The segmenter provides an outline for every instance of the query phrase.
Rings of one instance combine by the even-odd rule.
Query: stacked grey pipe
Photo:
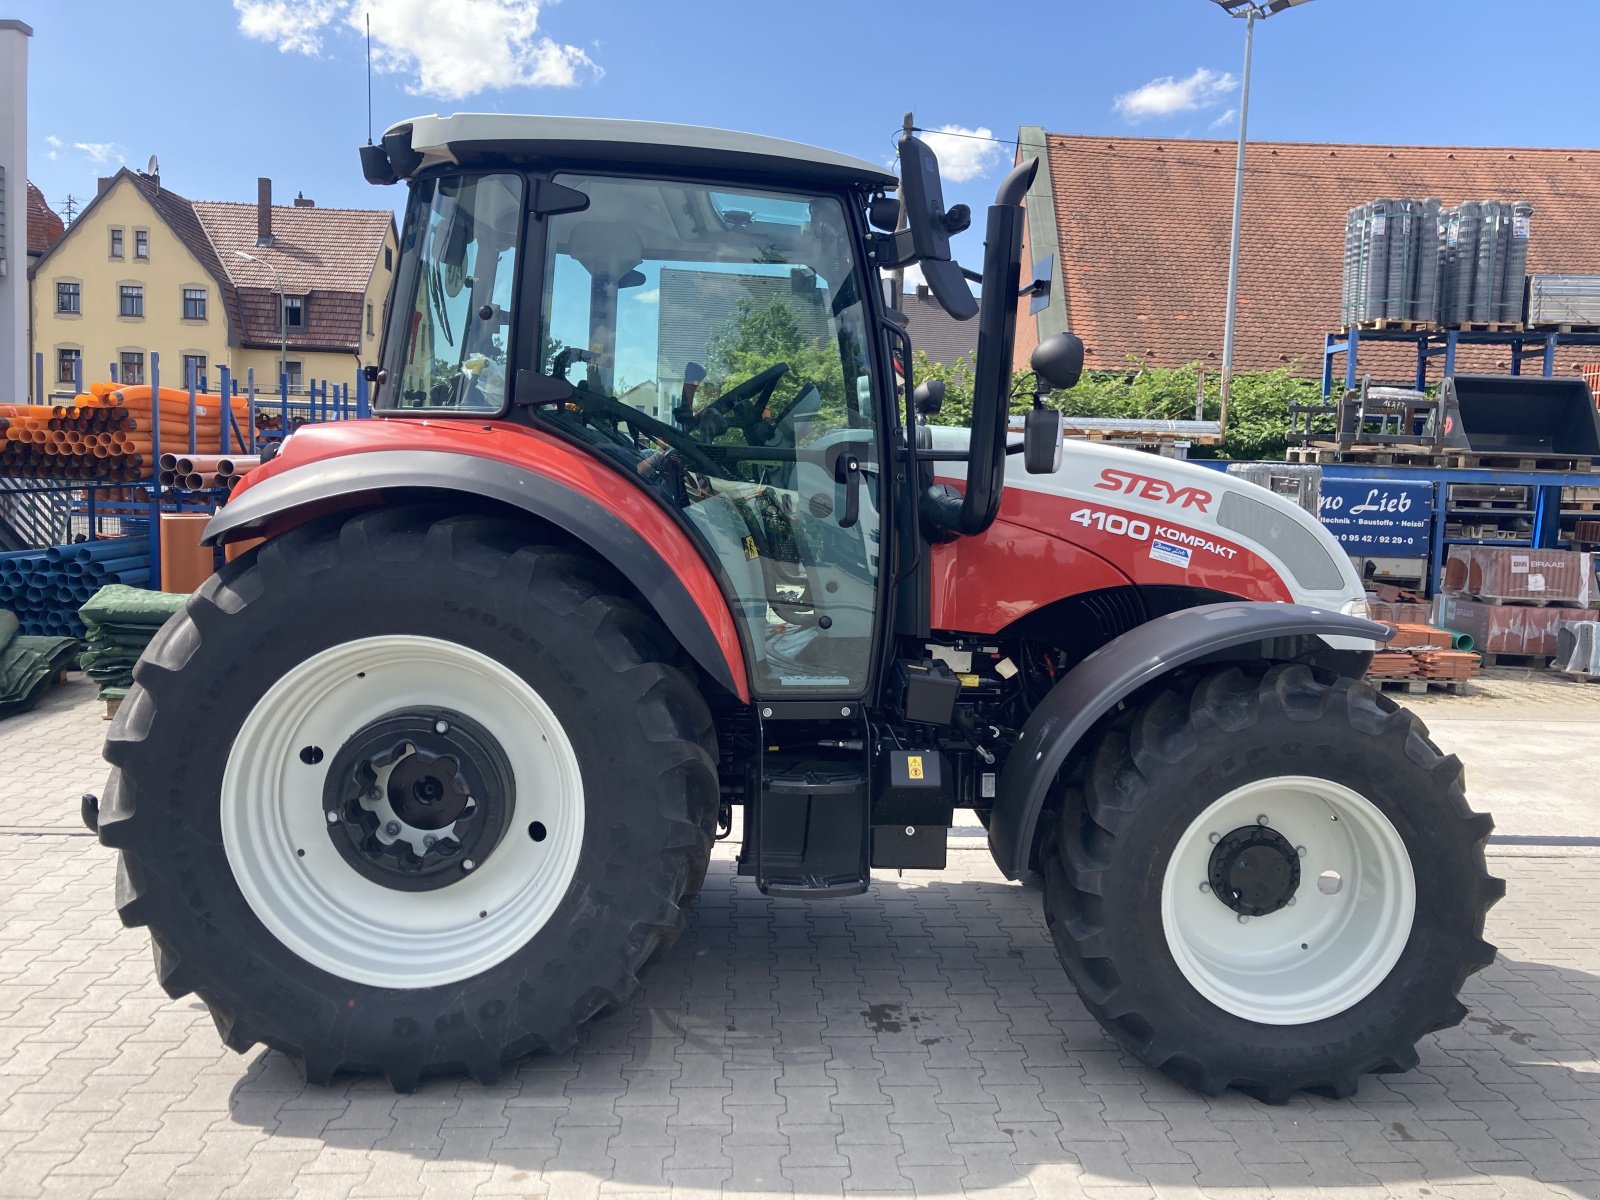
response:
[[[1524,201],[1469,201],[1445,210],[1436,198],[1422,199],[1378,199],[1350,210],[1347,216],[1341,308],[1342,327],[1386,319],[1452,326],[1477,323],[1514,323],[1521,320],[1532,206]]]

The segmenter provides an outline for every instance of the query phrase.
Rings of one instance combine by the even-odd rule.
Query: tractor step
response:
[[[755,873],[761,891],[770,896],[820,898],[855,895],[865,891],[870,883],[868,825],[870,786],[864,763],[835,759],[815,759],[786,764],[781,771],[768,770],[763,774],[754,831]]]

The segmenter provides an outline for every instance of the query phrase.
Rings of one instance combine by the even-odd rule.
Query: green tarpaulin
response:
[[[99,686],[101,699],[120,699],[131,685],[133,666],[162,625],[182,608],[188,597],[183,594],[156,592],[126,585],[114,584],[101,588],[78,612],[87,629],[85,649],[78,660],[80,666]]]
[[[70,666],[78,643],[72,638],[20,636],[16,633],[19,623],[14,614],[0,609],[0,719],[27,711],[37,704],[59,671]]]

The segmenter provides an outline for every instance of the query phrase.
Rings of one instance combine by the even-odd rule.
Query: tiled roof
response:
[[[123,169],[118,174],[126,176],[139,190],[174,234],[218,284],[220,296],[228,318],[230,330],[240,330],[240,314],[239,299],[218,253],[196,215],[193,202],[161,185],[159,177]]]
[[[289,346],[357,350],[362,343],[364,293],[394,219],[388,211],[292,206],[272,206],[273,245],[257,246],[257,208],[255,204],[197,201],[192,208],[238,293],[241,337],[245,345],[277,346],[279,337],[276,319],[277,278],[262,265],[237,258],[235,251],[243,251],[278,270],[286,295],[305,297],[306,327],[288,330]]]
[[[42,255],[64,235],[65,227],[61,219],[48,205],[41,191],[29,180],[26,187],[27,201],[27,254]]]
[[[1534,205],[1527,271],[1600,274],[1600,151],[1255,142],[1247,151],[1235,364],[1238,369],[1271,368],[1297,360],[1303,373],[1320,370],[1323,335],[1338,325],[1345,213],[1359,203],[1382,197],[1438,197],[1445,205],[1485,198],[1528,200]],[[1235,160],[1235,143],[1050,134],[1047,139],[1068,311],[1074,331],[1085,339],[1089,368],[1118,369],[1130,354],[1162,367],[1198,360],[1217,368],[1222,344]],[[1372,346],[1362,350],[1362,368],[1408,375],[1415,352]],[[1463,352],[1462,369],[1504,369],[1508,349],[1490,346]],[[1573,352],[1572,360],[1596,358],[1593,350]]]
[[[976,354],[978,320],[959,321],[949,316],[925,288],[920,287],[902,297],[902,310],[908,318],[908,331],[914,349],[924,351],[932,362],[952,366],[958,358],[964,355],[971,361]]]

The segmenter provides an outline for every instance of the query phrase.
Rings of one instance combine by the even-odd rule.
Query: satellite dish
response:
[[[152,154],[149,158],[146,173],[151,176],[159,176],[159,167],[156,155]]]

